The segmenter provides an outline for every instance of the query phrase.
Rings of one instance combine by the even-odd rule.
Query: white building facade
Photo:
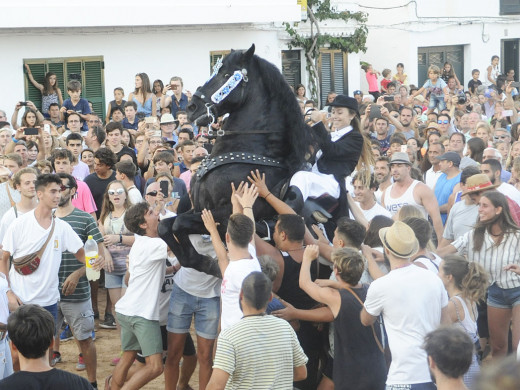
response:
[[[265,0],[261,2],[249,0],[152,0],[146,4],[136,0],[91,0],[87,3],[76,0],[27,0],[0,4],[2,15],[0,34],[3,54],[0,77],[4,89],[0,97],[0,107],[10,116],[17,101],[38,100],[39,93],[28,81],[23,71],[24,63],[29,64],[36,79],[49,71],[57,72],[61,88],[66,98],[66,82],[73,74],[83,82],[83,96],[92,101],[96,112],[103,114],[115,87],[123,87],[126,97],[134,88],[134,78],[137,73],[146,72],[152,83],[156,78],[168,83],[171,76],[182,76],[185,90],[193,91],[208,78],[213,60],[233,49],[246,49],[255,42],[257,54],[277,65],[291,85],[308,84],[303,53],[298,48],[288,49],[289,39],[282,22],[296,23],[301,34],[310,34],[309,24],[302,22],[302,8],[297,0]],[[500,55],[502,68],[513,68],[519,74],[520,0],[437,0],[386,0],[361,0],[357,2],[337,0],[332,4],[339,11],[364,12],[368,14],[367,53],[346,53],[324,49],[318,60],[322,102],[330,90],[350,94],[357,89],[368,90],[364,73],[360,68],[360,60],[372,63],[375,69],[390,68],[394,73],[397,62],[403,62],[410,83],[422,85],[429,64],[452,62],[460,80],[467,86],[473,68],[480,69],[483,82],[492,55]],[[357,25],[331,21],[321,23],[321,30],[338,36],[353,32]]]
[[[472,69],[480,69],[480,80],[485,82],[487,74],[486,69],[490,64],[492,55],[499,55],[501,70],[515,69],[517,82],[519,73],[520,13],[520,0],[471,0],[439,0],[435,1],[423,0],[410,1],[402,0],[387,0],[383,2],[376,0],[364,0],[358,2],[360,10],[368,13],[368,29],[367,52],[361,55],[361,60],[372,64],[375,70],[381,71],[385,68],[390,68],[394,74],[397,63],[403,63],[409,78],[409,83],[422,86],[425,81],[427,68],[430,64],[443,65],[446,61],[452,63],[459,79],[466,87],[471,76]],[[368,88],[364,71],[359,69],[362,90],[367,92]]]

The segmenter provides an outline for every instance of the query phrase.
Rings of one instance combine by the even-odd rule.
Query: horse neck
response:
[[[272,157],[281,157],[273,147],[273,143],[283,143],[287,142],[287,134],[283,128],[283,123],[282,112],[279,113],[280,117],[275,117],[271,109],[272,105],[277,106],[277,102],[265,100],[260,96],[267,96],[267,92],[265,95],[257,94],[258,99],[251,99],[238,110],[230,114],[223,129],[235,132],[238,131],[241,135],[235,135],[219,139],[215,146],[212,154],[220,154],[229,152],[240,151],[253,152],[257,154]],[[258,130],[267,130],[272,133],[264,134],[253,133]],[[251,134],[247,133],[251,130]]]

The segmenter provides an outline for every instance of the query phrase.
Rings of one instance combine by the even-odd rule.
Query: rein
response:
[[[210,130],[207,131],[208,136],[212,136],[216,135],[221,137],[227,135],[239,135],[243,136],[251,134],[265,134],[280,133],[284,131],[282,130],[263,130],[239,131],[232,131],[228,130],[220,129],[216,131],[210,129]]]

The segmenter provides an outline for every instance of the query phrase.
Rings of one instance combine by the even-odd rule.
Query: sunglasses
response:
[[[438,120],[438,122],[436,123],[441,124],[447,124],[450,122],[447,120]]]
[[[110,195],[114,195],[117,194],[117,195],[121,195],[126,191],[122,188],[120,188],[116,190],[108,190],[108,194]]]
[[[61,185],[60,188],[61,191],[65,191],[67,189],[73,188],[70,186]]]
[[[152,196],[153,197],[157,196],[158,192],[157,190],[152,190],[154,191],[151,191],[145,194],[148,196]]]

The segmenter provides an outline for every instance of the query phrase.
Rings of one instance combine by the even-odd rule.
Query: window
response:
[[[500,15],[516,15],[520,14],[520,0],[500,0]]]
[[[461,44],[456,46],[421,47],[418,48],[418,87],[422,86],[426,81],[428,76],[427,70],[430,65],[437,65],[440,69],[442,71],[445,62],[449,62],[452,66],[455,73],[461,84],[464,85],[464,48]]]
[[[64,100],[68,98],[67,89],[67,82],[76,77],[82,83],[82,97],[92,102],[94,112],[104,119],[106,110],[104,88],[104,65],[103,56],[98,57],[64,58],[30,59],[24,59],[24,66],[28,64],[31,70],[32,75],[37,82],[43,85],[46,72],[52,72],[56,74],[59,88],[61,89]],[[39,90],[33,86],[26,76],[25,79],[25,99],[31,101],[41,110],[41,94]]]
[[[213,74],[213,69],[215,65],[220,58],[225,59],[223,58],[231,52],[230,50],[224,50],[222,51],[211,51],[210,54],[210,75]]]
[[[325,103],[329,92],[334,91],[338,94],[345,94],[348,90],[348,81],[347,72],[348,68],[347,53],[344,53],[338,50],[322,50],[320,56],[318,67],[319,67],[321,96],[322,107]]]
[[[288,84],[293,87],[296,87],[296,85],[301,84],[301,50],[282,50],[282,73]]]

